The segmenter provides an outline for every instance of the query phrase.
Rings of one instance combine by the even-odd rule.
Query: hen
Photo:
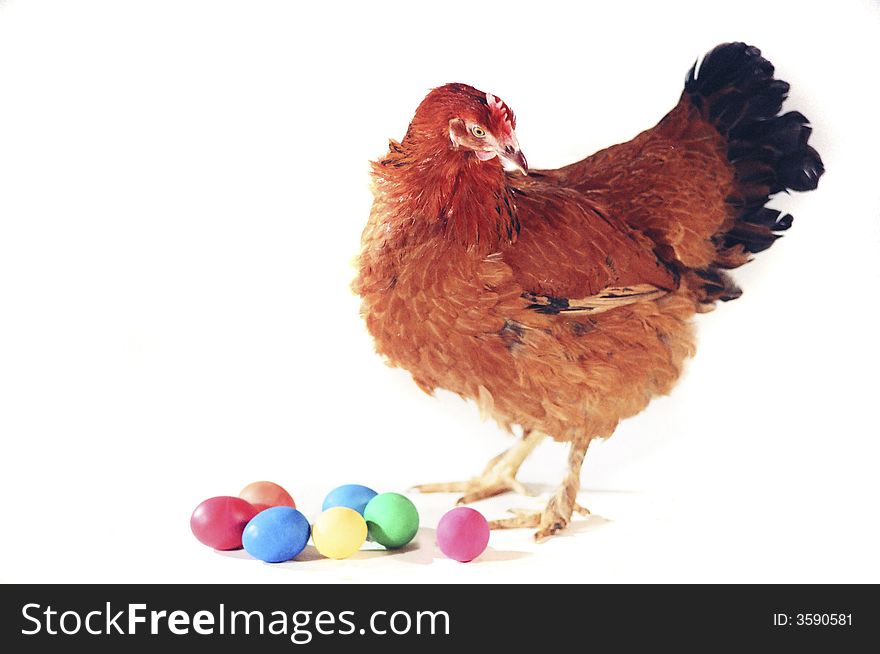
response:
[[[482,475],[468,482],[420,486],[421,491],[461,491],[465,503],[521,487],[515,478],[519,466],[545,436],[570,443],[569,470],[544,510],[492,522],[493,527],[538,527],[536,538],[546,537],[567,526],[573,511],[588,512],[576,503],[582,463],[591,439],[611,436],[619,421],[642,411],[653,397],[669,392],[695,348],[692,317],[742,293],[725,270],[737,267],[772,245],[793,218],[763,206],[774,193],[815,189],[824,169],[819,155],[807,142],[811,131],[806,118],[796,111],[778,115],[789,88],[758,49],[740,42],[718,45],[689,71],[679,103],[653,129],[561,169],[529,171],[515,134],[516,116],[501,99],[464,84],[449,84],[432,90],[419,106],[404,138],[373,166],[375,200],[363,237],[354,289],[362,298],[362,313],[378,349],[390,364],[406,368],[425,392],[443,387],[473,400],[507,430],[520,425],[523,437],[510,449],[491,461]]]

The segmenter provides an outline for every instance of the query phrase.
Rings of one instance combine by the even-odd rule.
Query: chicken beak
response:
[[[508,145],[499,154],[500,158],[512,169],[517,169],[524,175],[528,175],[528,164],[526,159],[521,150],[512,146]]]

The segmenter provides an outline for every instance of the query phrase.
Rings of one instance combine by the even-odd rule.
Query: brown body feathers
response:
[[[507,427],[518,424],[565,441],[610,435],[619,421],[642,410],[653,396],[669,392],[693,350],[692,316],[717,301],[736,298],[740,291],[723,270],[743,264],[752,253],[767,249],[792,220],[763,206],[770,195],[786,189],[814,189],[822,172],[821,160],[807,142],[810,129],[801,113],[778,115],[789,86],[773,77],[773,67],[752,47],[735,42],[717,47],[688,77],[681,101],[658,125],[633,139],[559,170],[533,171],[527,176],[504,172],[498,159],[484,160],[449,140],[459,126],[480,120],[498,129],[513,128],[512,112],[500,101],[462,84],[435,89],[419,107],[406,137],[374,165],[375,201],[363,238],[355,289],[363,298],[363,315],[380,351],[392,364],[406,368],[423,389],[445,388],[480,402],[481,408]]]

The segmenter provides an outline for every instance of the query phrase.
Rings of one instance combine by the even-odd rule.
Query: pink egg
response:
[[[439,522],[436,533],[437,543],[442,552],[449,558],[462,562],[467,562],[476,558],[486,549],[489,539],[490,530],[487,521],[481,513],[468,507],[457,507],[446,513]]]
[[[208,499],[197,506],[192,515],[190,524],[193,533],[199,541],[208,546],[220,550],[238,549],[242,547],[242,534],[246,525],[259,511],[248,502],[240,498],[228,496],[220,496]]]

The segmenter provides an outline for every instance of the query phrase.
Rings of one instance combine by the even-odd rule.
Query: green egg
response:
[[[364,511],[364,518],[367,523],[370,539],[390,549],[400,548],[410,542],[416,535],[419,525],[419,516],[415,505],[406,497],[397,493],[381,493],[370,500]]]

